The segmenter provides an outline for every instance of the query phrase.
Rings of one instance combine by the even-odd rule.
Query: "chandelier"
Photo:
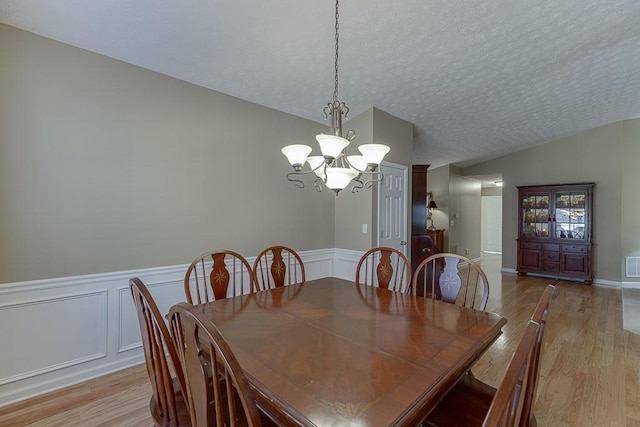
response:
[[[349,130],[343,137],[342,126],[343,116],[346,120],[349,109],[344,102],[338,101],[338,65],[339,31],[338,17],[339,0],[336,0],[335,9],[335,73],[333,99],[323,109],[326,119],[330,119],[330,134],[321,133],[316,136],[322,155],[310,156],[312,148],[306,145],[298,144],[285,146],[281,151],[286,156],[294,171],[287,174],[287,179],[299,187],[304,189],[305,185],[300,178],[305,175],[315,174],[313,184],[317,191],[322,191],[322,183],[328,188],[335,191],[336,195],[353,181],[352,192],[356,192],[363,188],[370,188],[374,183],[383,180],[383,174],[377,171],[379,164],[390,150],[388,146],[381,144],[364,144],[359,146],[360,155],[347,155],[346,149],[355,136],[355,131]]]

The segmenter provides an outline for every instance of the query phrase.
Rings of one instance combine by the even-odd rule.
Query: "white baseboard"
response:
[[[41,375],[19,382],[13,383],[13,386],[0,386],[0,408],[4,406],[64,388],[124,369],[137,365],[144,362],[142,351],[137,354],[128,358],[122,358],[118,361],[106,363],[86,369],[61,371],[56,372],[55,375]]]
[[[600,286],[608,287],[621,288],[623,283],[614,281],[595,278],[593,280],[593,285]]]
[[[603,279],[593,278],[593,284],[595,285],[609,287],[615,287],[619,288],[622,286],[621,282],[612,281]],[[529,273],[527,275],[544,278],[548,278],[551,280],[559,280],[574,281],[578,283],[583,282],[579,280],[574,280],[563,278],[557,279],[556,277],[547,275],[540,275]],[[505,267],[501,268],[501,273],[517,274],[517,270],[512,268],[506,268]],[[640,286],[640,283],[637,284]]]
[[[171,266],[14,283],[0,284],[0,341],[3,349],[0,353],[0,407],[138,364],[144,362],[138,325],[128,285],[129,279],[137,276],[147,285],[162,312],[167,312],[172,305],[184,299],[183,278],[188,265]],[[305,266],[307,281],[330,276],[354,280],[356,264],[363,252],[330,248],[299,252]],[[252,266],[254,258],[247,258]]]

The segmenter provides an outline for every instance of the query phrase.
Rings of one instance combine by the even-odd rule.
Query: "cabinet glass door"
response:
[[[556,238],[585,240],[588,236],[586,234],[585,208],[586,200],[586,191],[578,191],[576,192],[559,192],[555,194],[555,234]]]
[[[550,235],[549,193],[531,193],[523,196],[522,204],[523,214],[522,212],[523,224],[522,228],[524,236],[531,237],[549,237]]]

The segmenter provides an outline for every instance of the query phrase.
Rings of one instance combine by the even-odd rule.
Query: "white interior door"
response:
[[[482,250],[485,252],[502,253],[502,196],[483,196],[482,199],[481,215],[482,229],[481,237],[482,243]]]
[[[385,162],[380,165],[380,169],[384,176],[383,182],[379,183],[378,214],[378,246],[383,246],[395,248],[407,255],[407,205],[408,191],[407,187],[408,167],[406,166]]]

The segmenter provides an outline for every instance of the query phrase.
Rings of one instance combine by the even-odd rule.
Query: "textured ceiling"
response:
[[[340,4],[340,99],[347,103],[354,115],[374,106],[415,124],[414,162],[438,166],[451,163],[464,166],[612,122],[640,117],[640,0],[489,0],[405,0],[401,2],[374,0],[346,0]],[[0,22],[279,110],[317,121],[324,121],[322,110],[333,94],[334,2],[327,0],[182,0],[0,0]]]

